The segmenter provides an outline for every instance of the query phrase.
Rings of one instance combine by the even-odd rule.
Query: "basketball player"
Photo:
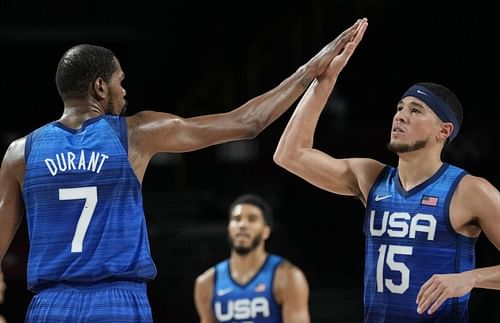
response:
[[[194,293],[194,300],[201,323],[228,322],[279,323],[283,322],[288,323],[294,322],[306,323],[310,322],[308,307],[309,287],[306,279],[302,271],[288,261],[279,256],[267,253],[264,242],[270,237],[273,222],[272,211],[268,203],[259,196],[252,194],[246,194],[236,198],[229,208],[228,238],[231,249],[230,258],[225,260],[210,268],[196,279]]]
[[[253,138],[286,111],[303,92],[311,81],[323,72],[330,62],[358,32],[359,21],[343,32],[278,86],[235,109],[225,113],[186,118],[163,112],[143,111],[129,117],[123,117],[126,92],[121,83],[125,75],[118,59],[108,48],[84,44],[70,48],[61,58],[56,71],[56,84],[64,105],[62,117],[11,143],[5,155],[0,172],[0,263],[26,211],[30,243],[27,278],[29,290],[36,293],[28,309],[26,322],[95,322],[99,321],[152,322],[152,316],[145,285],[156,276],[156,269],[151,257],[141,195],[141,185],[149,161],[157,152],[187,152],[230,141]]]
[[[366,237],[365,280],[364,303],[365,322],[468,322],[467,304],[472,288],[500,289],[500,266],[474,269],[474,243],[482,231],[496,247],[500,249],[500,192],[485,179],[467,174],[464,170],[441,161],[442,147],[457,136],[462,120],[462,107],[457,97],[446,87],[432,83],[419,83],[412,86],[401,96],[393,119],[388,148],[400,157],[397,168],[366,158],[337,159],[313,148],[313,138],[318,119],[339,75],[362,37],[366,26],[364,21],[354,43],[347,45],[343,53],[332,60],[326,72],[312,83],[298,105],[281,138],[274,156],[275,162],[291,172],[322,189],[337,194],[358,197],[366,207],[364,230]]]

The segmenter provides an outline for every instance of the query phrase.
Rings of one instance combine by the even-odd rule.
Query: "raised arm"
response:
[[[142,112],[128,118],[130,132],[133,137],[132,143],[141,153],[152,155],[158,152],[183,152],[195,150],[209,146],[234,140],[253,138],[280,116],[300,97],[313,79],[324,72],[331,60],[342,51],[346,43],[356,35],[360,21],[358,20],[354,25],[346,29],[336,38],[324,47],[312,58],[277,86],[269,91],[250,100],[241,106],[229,112],[188,118],[183,118],[172,114],[148,111]]]
[[[10,145],[4,157],[0,170],[0,265],[22,220],[24,212],[24,205],[22,200],[21,187],[24,176],[24,149],[25,139],[23,138],[15,141]]]
[[[216,323],[215,318],[213,314],[211,306],[213,289],[214,277],[214,268],[211,268],[196,278],[194,289],[194,300],[196,309],[201,323]]]
[[[304,274],[299,268],[287,261],[286,261],[277,268],[274,285],[274,292],[277,302],[281,304],[283,323],[310,323],[309,304],[309,288],[307,280]]]
[[[276,163],[314,185],[331,192],[344,195],[359,196],[363,202],[366,201],[367,194],[376,177],[384,166],[380,163],[373,160],[356,158],[348,159],[336,159],[318,150],[313,148],[313,140],[316,126],[321,113],[333,89],[339,74],[347,63],[363,36],[368,24],[366,20],[362,20],[356,27],[357,29],[355,35],[344,48],[343,52],[331,61],[326,71],[311,84],[295,110],[278,144],[274,157]]]

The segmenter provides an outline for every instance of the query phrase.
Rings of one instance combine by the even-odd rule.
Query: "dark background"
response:
[[[315,146],[337,157],[363,156],[394,164],[397,158],[385,149],[392,117],[401,94],[413,83],[423,81],[442,83],[458,94],[465,109],[465,120],[460,134],[443,158],[466,169],[472,174],[484,177],[499,188],[500,180],[497,169],[500,158],[494,142],[500,138],[498,103],[500,63],[500,10],[493,9],[494,1],[389,1],[373,0],[209,2],[185,1],[50,1],[0,0],[0,157],[11,141],[60,116],[63,108],[53,81],[58,60],[69,47],[79,43],[90,43],[108,47],[116,53],[125,72],[129,114],[148,109],[169,112],[186,117],[230,110],[277,85],[359,17],[369,17],[369,26],[363,41],[341,75],[334,93],[317,126]],[[144,201],[153,253],[158,269],[158,277],[149,284],[150,299],[156,322],[195,322],[197,318],[192,299],[193,282],[197,275],[229,254],[225,239],[227,205],[240,193],[253,192],[263,195],[274,208],[277,225],[267,245],[270,251],[284,255],[304,270],[311,288],[310,306],[313,322],[361,322],[364,237],[362,231],[363,205],[354,199],[336,196],[316,188],[275,165],[271,156],[294,107],[253,140],[230,143],[183,154],[159,154],[152,161],[143,183]],[[31,294],[26,291],[25,275],[27,235],[24,222],[3,264],[8,286],[6,301],[0,308],[10,322],[22,322]],[[499,291],[473,290],[470,305],[472,322],[500,322]],[[500,264],[499,253],[482,235],[477,244],[477,266]]]

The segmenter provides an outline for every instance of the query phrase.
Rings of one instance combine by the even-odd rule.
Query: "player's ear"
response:
[[[98,77],[92,84],[92,92],[95,93],[95,96],[100,99],[105,99],[108,95],[108,90],[106,82],[100,77]]]
[[[445,140],[450,137],[453,131],[453,124],[450,122],[443,122],[441,125],[440,129],[439,136],[442,140]]]
[[[271,230],[270,226],[266,224],[263,231],[263,239],[266,240],[270,237],[271,231]]]

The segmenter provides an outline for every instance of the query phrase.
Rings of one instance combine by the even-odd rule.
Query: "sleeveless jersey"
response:
[[[275,255],[268,255],[267,258],[259,272],[247,283],[242,285],[232,279],[231,274],[229,260],[227,259],[219,263],[215,267],[215,278],[212,303],[212,306],[217,322],[242,323],[282,323],[281,307],[276,301],[273,294],[273,282],[276,269],[282,261],[282,257]]]
[[[79,283],[120,280],[145,281],[153,279],[156,274],[156,269],[151,257],[142,201],[141,186],[128,160],[127,127],[126,118],[114,116],[102,116],[86,121],[79,130],[70,129],[57,122],[50,123],[29,134],[26,139],[25,154],[26,165],[23,194],[26,210],[30,246],[27,277],[29,289],[36,292],[53,283]]]
[[[474,247],[476,239],[465,237],[456,233],[451,226],[449,215],[450,201],[459,182],[466,173],[463,169],[444,163],[441,168],[429,179],[407,192],[402,188],[396,168],[386,167],[382,172],[369,193],[364,225],[364,232],[366,237],[364,285],[365,322],[403,322],[407,323],[418,322],[468,322],[467,305],[470,294],[457,298],[448,299],[433,315],[417,313],[416,297],[422,285],[434,274],[458,273],[474,268],[475,262]]]

